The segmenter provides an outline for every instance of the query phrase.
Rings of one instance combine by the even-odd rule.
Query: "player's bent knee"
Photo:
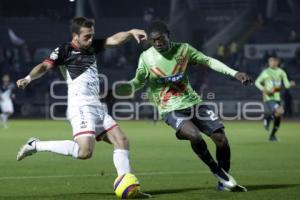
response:
[[[284,114],[284,108],[283,107],[279,107],[276,111],[275,115],[279,116]]]
[[[226,138],[225,134],[221,133],[213,133],[211,136],[211,137],[215,144],[219,147],[224,147],[229,145],[228,142],[227,138]]]
[[[80,159],[86,160],[87,159],[91,158],[93,154],[93,151],[90,149],[86,149],[82,150],[79,150],[78,157]]]

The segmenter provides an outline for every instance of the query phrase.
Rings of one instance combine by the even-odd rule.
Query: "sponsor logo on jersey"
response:
[[[87,121],[81,121],[80,128],[86,128],[87,126]]]

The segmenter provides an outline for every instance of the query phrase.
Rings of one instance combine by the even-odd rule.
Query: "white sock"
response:
[[[71,156],[75,158],[79,157],[78,156],[79,146],[76,142],[68,140],[64,140],[64,141],[35,141],[36,149],[38,152],[47,151],[63,155],[67,156]]]
[[[124,149],[115,149],[113,153],[113,161],[118,174],[118,176],[125,174],[123,173],[127,173],[131,172],[129,160],[129,151]]]
[[[1,119],[4,127],[6,128],[7,126],[7,122],[8,116],[6,114],[2,113],[1,115]]]

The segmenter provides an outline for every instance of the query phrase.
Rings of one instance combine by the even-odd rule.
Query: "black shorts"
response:
[[[218,116],[216,116],[213,110],[210,106],[202,104],[198,104],[188,108],[180,110],[176,110],[168,113],[164,118],[164,120],[167,124],[175,129],[177,134],[180,130],[186,121],[190,121],[202,132],[209,136],[217,130],[223,128],[224,128],[224,126]]]
[[[274,114],[277,108],[280,107],[281,104],[280,101],[270,100],[271,101],[267,101],[264,103],[265,107],[265,114],[271,115]]]

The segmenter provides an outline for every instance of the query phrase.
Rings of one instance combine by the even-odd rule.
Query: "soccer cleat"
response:
[[[26,157],[31,155],[37,152],[36,149],[36,147],[35,142],[40,140],[36,138],[30,138],[26,143],[26,144],[22,146],[17,155],[17,161],[19,161],[25,158]]]
[[[214,174],[218,180],[218,182],[222,184],[225,188],[230,190],[235,187],[237,186],[237,184],[233,177],[227,173],[221,168],[219,168]]]
[[[142,199],[146,198],[150,198],[154,197],[150,194],[139,191],[139,193],[134,197],[137,198],[141,198]]]
[[[236,185],[236,186],[230,189],[225,187],[224,187],[222,183],[218,182],[217,186],[216,187],[217,190],[220,191],[236,192],[247,192],[247,189],[244,187],[240,185]]]
[[[278,139],[275,135],[272,136],[271,134],[269,137],[269,141],[275,142],[279,140]]]
[[[224,187],[222,183],[218,182],[216,188],[218,191],[232,191],[228,188]]]
[[[247,188],[243,186],[239,185],[236,185],[235,187],[231,189],[231,192],[247,192]]]

